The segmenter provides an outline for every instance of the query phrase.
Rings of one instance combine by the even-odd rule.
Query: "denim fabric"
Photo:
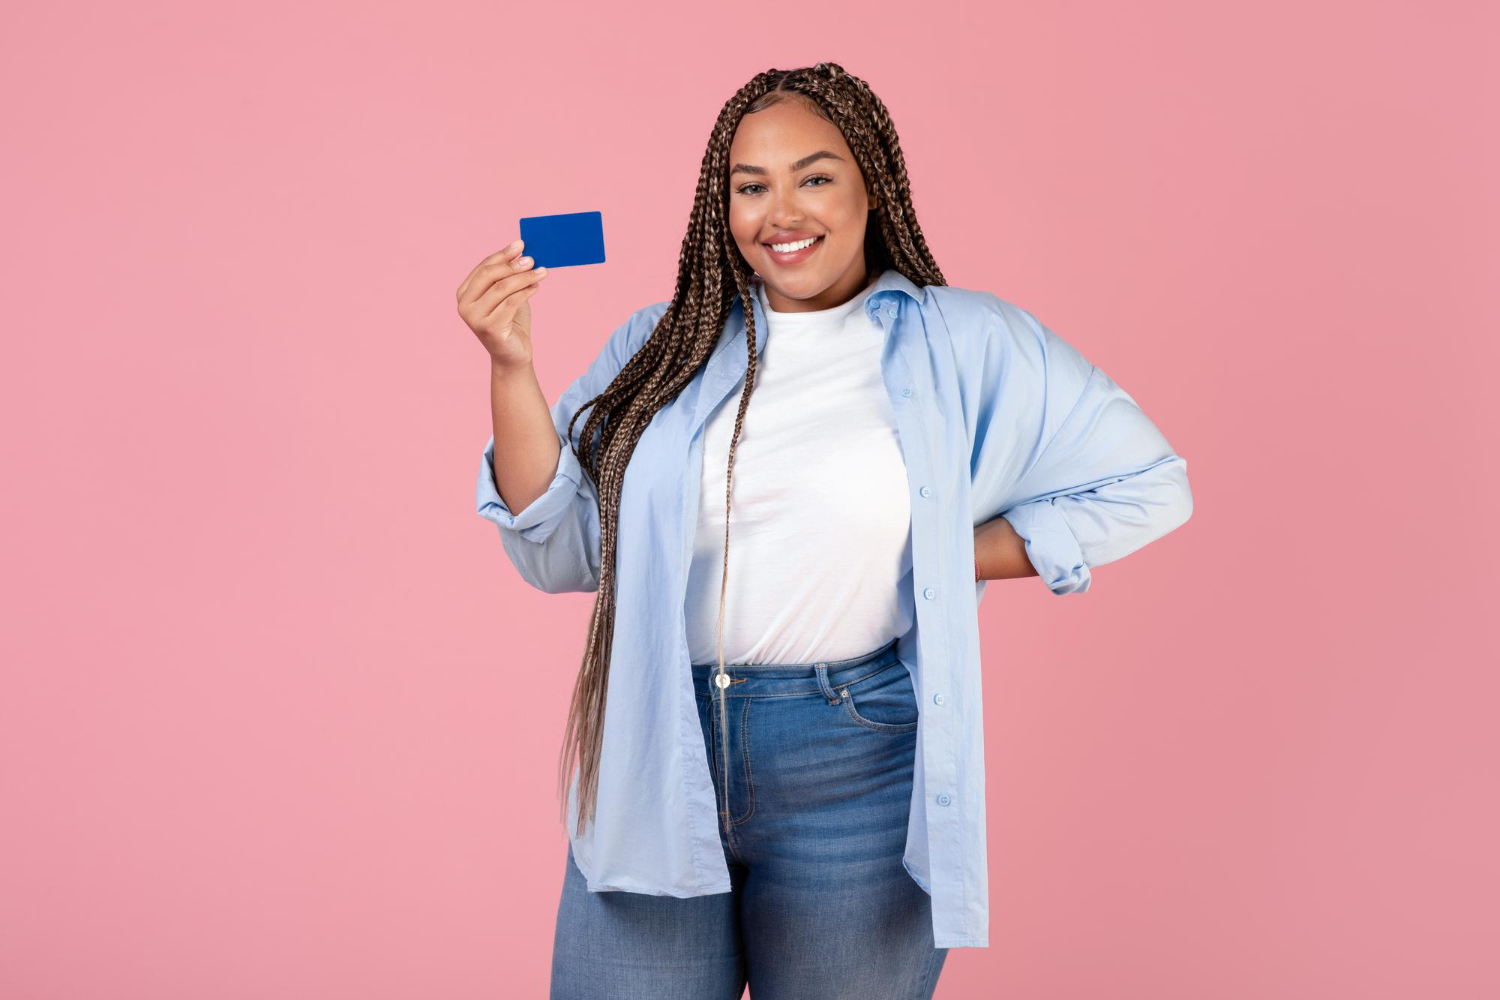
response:
[[[930,999],[948,951],[934,946],[930,898],[903,864],[915,760],[918,711],[912,678],[892,643],[858,657],[816,664],[726,664],[731,683],[724,691],[728,725],[728,813],[720,812],[721,847],[731,876],[731,891],[687,897],[589,890],[569,848],[553,943],[552,1000],[734,1000],[748,985],[755,1000]],[[714,664],[692,665],[705,753],[720,800],[726,791]]]

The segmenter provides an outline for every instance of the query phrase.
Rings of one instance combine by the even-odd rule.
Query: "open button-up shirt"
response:
[[[947,286],[919,286],[890,268],[879,276],[863,308],[886,332],[881,364],[906,464],[911,505],[913,626],[897,640],[897,654],[912,675],[921,710],[904,867],[931,897],[934,945],[941,948],[988,946],[988,894],[981,668],[977,611],[987,581],[973,581],[974,529],[1003,515],[1021,536],[1042,582],[1056,595],[1087,591],[1092,567],[1121,558],[1186,522],[1193,508],[1184,461],[1126,392],[1029,312],[986,292]],[[698,506],[705,420],[742,380],[747,366],[744,302],[736,295],[717,347],[681,393],[654,416],[638,443],[622,484],[616,567],[616,615],[596,814],[577,834],[577,775],[568,794],[568,836],[589,889],[684,897],[726,892],[732,888],[718,829],[717,803],[701,732],[686,638],[685,599]],[[640,308],[615,330],[594,362],[550,407],[562,449],[550,488],[516,514],[505,505],[493,482],[493,436],[484,448],[477,483],[477,512],[498,526],[504,550],[525,581],[547,593],[598,590],[601,559],[597,490],[572,451],[566,428],[576,409],[601,392],[652,332],[668,302]],[[771,335],[762,308],[752,295],[759,353]]]

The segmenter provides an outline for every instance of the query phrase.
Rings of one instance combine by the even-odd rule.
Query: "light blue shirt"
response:
[[[1124,390],[1027,311],[988,293],[948,286],[917,286],[897,270],[884,271],[863,306],[886,333],[881,365],[907,468],[911,509],[911,575],[904,582],[915,622],[897,641],[897,654],[911,673],[921,710],[904,866],[931,897],[935,947],[988,946],[988,893],[981,667],[977,609],[988,581],[973,581],[974,527],[1002,514],[1021,536],[1042,582],[1056,595],[1087,591],[1093,567],[1121,558],[1186,522],[1193,508],[1185,462]],[[704,422],[743,380],[746,367],[744,304],[737,294],[718,344],[705,365],[641,435],[622,485],[616,570],[616,618],[595,818],[576,836],[577,776],[568,795],[568,836],[589,889],[687,897],[731,891],[688,653],[684,605],[698,508]],[[659,302],[634,312],[611,336],[596,359],[550,409],[562,446],[557,473],[545,493],[514,515],[494,488],[492,436],[484,449],[477,485],[477,511],[498,526],[504,550],[527,583],[545,592],[597,591],[601,559],[597,492],[568,444],[567,425],[576,410],[601,392],[652,332],[669,303]],[[752,296],[759,353],[771,335],[760,303]]]

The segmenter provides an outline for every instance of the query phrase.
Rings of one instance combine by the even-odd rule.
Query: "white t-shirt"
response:
[[[844,304],[823,311],[782,313],[771,310],[759,275],[752,282],[771,330],[757,332],[766,338],[736,449],[729,540],[729,575],[725,594],[724,663],[803,663],[846,658],[865,653],[908,631],[913,611],[901,588],[911,586],[910,489],[893,412],[880,367],[886,334],[861,308],[870,286]],[[729,445],[745,381],[743,376],[705,424],[699,514],[686,599],[687,636],[692,663],[718,663],[717,629],[725,543],[725,491]]]

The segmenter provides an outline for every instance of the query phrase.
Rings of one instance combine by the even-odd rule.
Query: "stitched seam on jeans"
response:
[[[872,731],[893,734],[912,732],[917,728],[920,718],[912,723],[894,724],[878,722],[866,719],[858,714],[855,708],[853,696],[845,693],[842,699],[845,703],[846,711],[854,722]]]
[[[933,995],[935,984],[935,975],[941,964],[941,957],[938,953],[945,950],[935,948],[934,953],[926,964],[923,975],[923,980],[917,995],[925,1000]]]
[[[728,810],[719,811],[716,802],[716,825],[719,829],[721,839],[736,863],[743,863],[737,839],[734,834],[734,821],[727,821]],[[710,741],[709,745],[712,773],[715,778],[719,776],[719,748],[718,744],[719,734],[718,728],[713,719],[713,707],[711,703],[709,707],[710,717]],[[725,787],[720,778],[719,787],[715,789],[716,800],[719,791]]]
[[[744,762],[744,771],[747,797],[748,801],[746,813],[737,819],[733,819],[729,822],[731,827],[737,826],[752,816],[755,808],[754,791],[751,768],[751,758],[748,737],[748,718],[750,703],[748,702],[742,707],[741,746],[741,751]]]
[[[807,691],[799,691],[775,693],[733,693],[726,689],[725,693],[728,697],[751,698],[805,697],[811,695],[822,695],[821,686]],[[901,664],[897,661],[855,678],[841,681],[833,687],[849,686],[877,675],[882,671]],[[713,698],[712,692],[696,692],[697,697]]]

